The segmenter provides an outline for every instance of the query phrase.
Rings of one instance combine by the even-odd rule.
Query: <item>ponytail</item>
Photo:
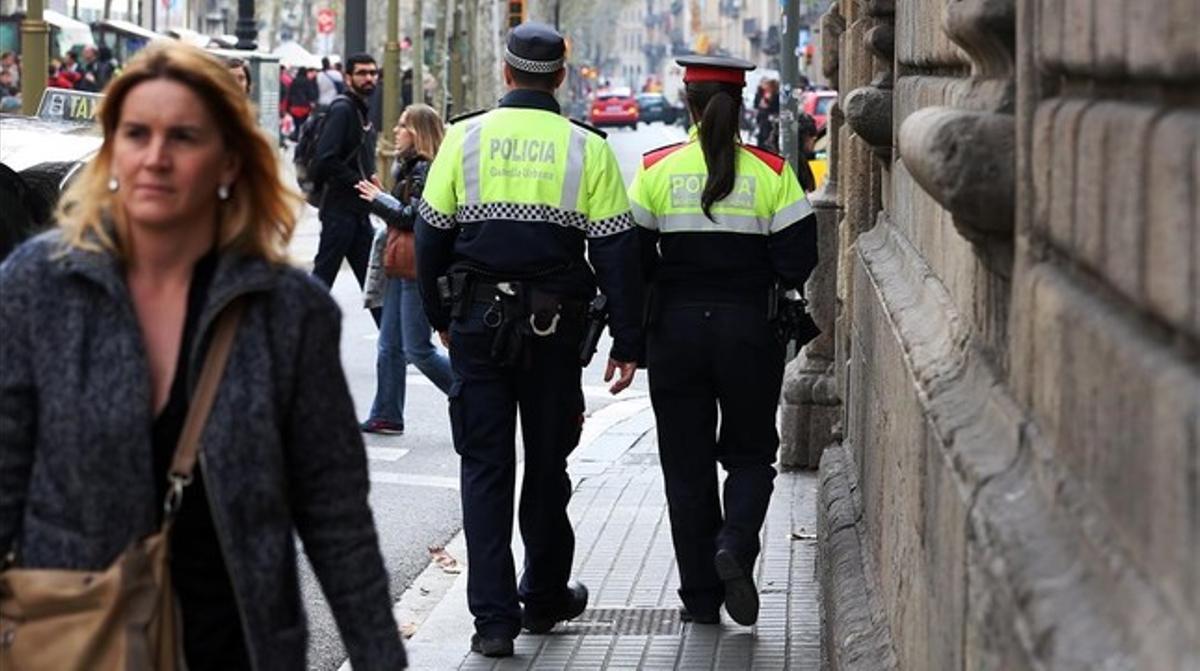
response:
[[[740,87],[724,83],[705,82],[688,84],[686,92],[694,116],[699,116],[699,140],[707,167],[707,178],[701,197],[701,208],[707,218],[713,220],[711,209],[714,204],[729,195],[734,188],[739,126],[741,92]]]

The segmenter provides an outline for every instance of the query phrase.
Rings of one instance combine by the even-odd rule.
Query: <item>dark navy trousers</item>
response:
[[[784,349],[774,337],[761,305],[676,301],[660,306],[648,331],[647,361],[674,546],[681,579],[680,595],[686,607],[694,613],[712,612],[723,603],[723,587],[712,562],[718,548],[730,549],[747,569],[751,568],[760,550],[759,535],[773,489],[774,463],[779,442],[775,420],[784,367]],[[718,493],[717,462],[726,469],[723,510]]]
[[[457,378],[448,397],[455,448],[461,458],[461,490],[464,526],[468,549],[468,603],[478,632],[483,635],[516,637],[521,628],[521,601],[527,610],[554,612],[568,597],[567,587],[574,553],[574,535],[566,511],[572,488],[566,469],[566,459],[579,442],[584,410],[577,338],[566,334],[530,338],[530,367],[501,367],[491,357],[493,331],[481,321],[485,306],[479,305],[468,315],[451,323],[451,364]],[[518,514],[526,561],[518,587],[511,545],[516,466],[515,431],[519,415],[524,445],[524,476]]]

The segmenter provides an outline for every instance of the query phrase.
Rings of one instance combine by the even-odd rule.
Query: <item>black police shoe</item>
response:
[[[721,548],[715,555],[714,564],[718,575],[725,585],[725,607],[732,619],[739,624],[747,626],[752,625],[756,622],[759,608],[759,596],[753,580],[731,551]]]
[[[693,611],[686,607],[680,607],[679,612],[681,621],[685,623],[690,623],[710,625],[715,624],[720,624],[720,619],[719,610],[705,611]]]
[[[511,657],[514,652],[513,638],[498,636],[483,636],[478,633],[474,633],[471,639],[471,651],[490,658]]]
[[[587,587],[582,583],[573,580],[568,583],[567,588],[569,595],[566,601],[556,608],[540,612],[526,607],[522,617],[522,624],[525,629],[534,634],[541,634],[550,631],[557,622],[570,620],[578,616],[585,610],[589,595]]]

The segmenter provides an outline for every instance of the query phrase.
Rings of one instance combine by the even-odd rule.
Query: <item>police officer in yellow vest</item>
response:
[[[775,419],[786,354],[768,315],[777,284],[799,289],[817,264],[815,217],[792,169],[783,157],[739,142],[738,126],[745,72],[755,65],[734,58],[695,56],[677,59],[685,68],[686,102],[695,125],[688,141],[646,153],[628,193],[637,225],[657,237],[658,247],[647,245],[646,271],[653,285],[646,354],[675,550],[680,573],[684,620],[717,624],[722,603],[735,621],[748,626],[756,621],[760,601],[751,574],[760,548],[759,535],[771,494],[778,441]],[[718,494],[716,463],[726,468],[723,511]]]
[[[598,284],[606,299],[612,345],[605,381],[620,373],[611,390],[614,394],[631,384],[641,354],[643,302],[638,231],[631,216],[621,173],[602,132],[564,118],[552,93],[564,80],[564,38],[546,25],[525,22],[510,33],[505,54],[504,78],[509,90],[495,110],[461,117],[451,126],[428,175],[416,225],[417,266],[422,297],[431,324],[449,341],[452,366],[458,378],[449,395],[455,449],[460,455],[464,526],[468,548],[468,601],[476,623],[471,649],[491,657],[509,656],[521,627],[538,634],[582,613],[587,603],[587,588],[569,579],[575,541],[566,510],[571,491],[565,460],[579,440],[584,408],[581,386],[581,339]],[[519,587],[510,550],[515,469],[514,432],[519,411],[526,459],[518,513],[526,559]]]

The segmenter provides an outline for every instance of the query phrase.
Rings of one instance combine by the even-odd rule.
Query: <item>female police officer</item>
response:
[[[738,123],[745,72],[756,66],[737,58],[694,56],[677,60],[685,69],[686,99],[694,124],[689,141],[647,152],[629,191],[633,215],[647,237],[645,266],[655,293],[649,316],[647,362],[676,555],[680,571],[684,620],[717,624],[722,601],[733,620],[748,626],[756,621],[759,602],[751,571],[760,549],[758,537],[771,495],[778,436],[774,420],[784,367],[784,349],[768,319],[768,304],[775,298],[775,287],[800,288],[817,263],[815,218],[792,169],[782,157],[739,142]],[[722,511],[717,492],[716,461],[727,470]]]

